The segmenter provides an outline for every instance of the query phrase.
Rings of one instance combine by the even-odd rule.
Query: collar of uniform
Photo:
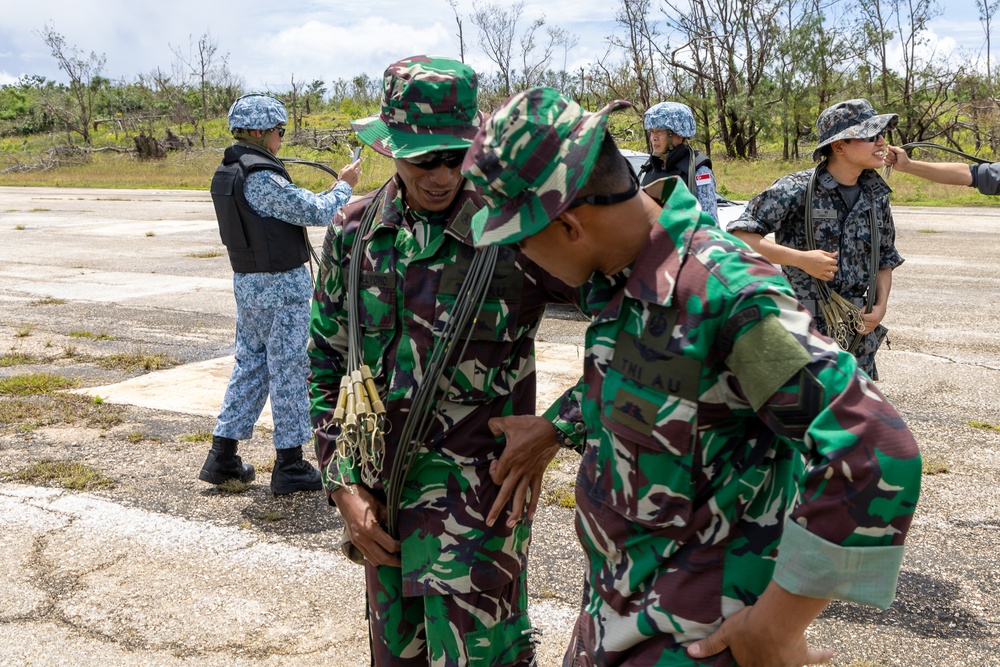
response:
[[[874,198],[887,196],[892,190],[878,172],[872,169],[865,169],[858,178],[858,183],[867,194]],[[833,190],[838,187],[838,183],[829,172],[824,164],[820,169],[817,179],[819,185],[829,190]]]

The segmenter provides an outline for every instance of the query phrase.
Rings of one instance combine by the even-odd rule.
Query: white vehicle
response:
[[[730,200],[718,194],[716,194],[720,227],[723,229],[727,228],[728,223],[738,218],[745,209],[747,202],[739,202]],[[640,169],[650,157],[648,153],[634,151],[627,149],[619,149],[636,174]]]

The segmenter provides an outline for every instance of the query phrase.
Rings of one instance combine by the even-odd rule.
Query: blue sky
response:
[[[86,55],[92,51],[106,56],[105,77],[130,79],[158,68],[168,73],[175,59],[172,48],[188,52],[189,44],[208,32],[218,44],[220,54],[228,54],[230,70],[242,77],[251,89],[288,90],[292,74],[298,82],[347,78],[363,73],[378,77],[390,61],[422,52],[458,56],[457,24],[447,0],[307,0],[303,2],[282,3],[245,0],[236,3],[187,0],[154,3],[141,0],[35,0],[28,2],[8,0],[0,11],[0,84],[13,83],[23,74],[37,74],[56,81],[66,81],[38,33],[48,24]],[[614,29],[615,0],[525,0],[525,18],[545,16],[549,23],[577,35],[579,44],[568,54],[568,65],[572,70],[598,59],[606,50],[606,38]],[[943,54],[963,49],[978,54],[984,41],[973,0],[952,0],[947,6],[947,14],[931,22],[930,43]],[[467,61],[482,71],[490,65],[474,45],[476,30],[466,16],[473,9],[472,0],[459,0],[459,9],[465,17]]]

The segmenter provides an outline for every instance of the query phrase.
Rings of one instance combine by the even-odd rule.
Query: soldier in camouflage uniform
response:
[[[364,555],[374,665],[533,665],[532,629],[526,610],[526,570],[530,520],[487,525],[485,517],[502,492],[490,479],[490,468],[504,450],[502,442],[486,425],[491,417],[535,414],[534,336],[547,303],[579,303],[577,293],[510,248],[502,249],[467,348],[449,360],[443,378],[455,377],[433,407],[433,423],[406,478],[398,514],[398,539],[386,532],[386,491],[404,423],[425,375],[435,340],[452,317],[461,281],[475,252],[469,223],[483,200],[458,170],[480,122],[475,71],[455,59],[419,55],[394,63],[386,70],[381,114],[352,123],[361,141],[394,160],[397,172],[381,190],[343,208],[325,239],[311,322],[311,397],[318,456],[328,494],[341,512],[350,541]],[[336,406],[340,381],[346,370],[350,327],[359,327],[363,360],[369,367],[386,408],[385,458],[375,484],[363,483],[363,466],[337,452]],[[347,275],[354,262],[361,262],[359,321],[348,320]],[[352,249],[360,222],[370,206],[378,212],[359,257]],[[537,500],[541,476],[552,451],[522,478]],[[502,513],[521,519],[519,503]]]
[[[305,226],[328,226],[337,210],[348,201],[360,175],[360,161],[343,167],[335,184],[321,195],[295,186],[277,155],[281,148],[287,116],[283,103],[272,97],[256,94],[238,98],[229,109],[228,122],[236,142],[226,149],[222,162],[213,178],[211,192],[223,241],[227,248],[234,273],[234,290],[237,309],[235,363],[213,435],[213,443],[198,479],[216,485],[235,478],[247,483],[255,478],[255,470],[236,454],[238,440],[250,438],[267,399],[271,398],[276,456],[269,487],[276,494],[322,489],[319,471],[302,458],[302,445],[311,440],[307,387],[308,359],[306,352],[311,278],[305,266],[309,254]]]
[[[776,264],[781,265],[798,298],[814,316],[819,331],[834,336],[816,301],[821,298],[813,278],[825,282],[828,288],[861,309],[865,307],[872,275],[870,269],[873,249],[878,255],[872,311],[863,314],[862,337],[853,350],[862,369],[875,380],[879,379],[874,355],[888,332],[881,322],[886,313],[893,270],[905,261],[895,249],[895,230],[888,197],[890,188],[876,171],[882,166],[886,147],[884,132],[898,123],[896,114],[877,114],[866,99],[856,99],[836,104],[823,111],[817,122],[820,139],[813,159],[824,158],[815,171],[812,212],[816,249],[808,248],[804,222],[806,196],[814,169],[784,176],[750,202],[741,216],[727,226],[729,231]],[[873,225],[877,227],[878,247],[872,249]],[[774,243],[764,237],[774,233]]]
[[[551,88],[535,88],[508,99],[485,123],[462,166],[468,178],[480,186],[488,206],[472,219],[476,244],[515,244],[530,258],[572,286],[591,279],[583,380],[547,412],[565,443],[582,449],[583,458],[576,484],[577,530],[588,560],[584,602],[563,665],[798,665],[828,660],[833,652],[808,648],[803,632],[831,598],[887,607],[893,601],[905,537],[919,494],[921,463],[915,442],[900,416],[858,367],[855,358],[818,332],[777,269],[713,224],[678,178],[673,178],[663,210],[630,180],[634,179],[606,129],[606,114],[617,104],[591,115]],[[585,423],[585,437],[566,423]]]
[[[679,176],[696,196],[703,210],[711,215],[718,225],[718,214],[717,195],[711,159],[686,142],[696,134],[696,121],[689,106],[675,102],[661,102],[650,107],[644,114],[644,128],[649,133],[652,155],[639,171],[640,182],[644,187],[657,180],[671,176]],[[690,167],[693,166],[693,183],[688,180],[692,174]]]

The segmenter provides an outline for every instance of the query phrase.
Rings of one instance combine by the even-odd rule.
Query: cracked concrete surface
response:
[[[360,569],[344,560],[337,548],[342,523],[320,493],[275,497],[266,489],[273,452],[266,418],[240,452],[259,469],[257,481],[243,494],[223,494],[195,479],[207,447],[186,437],[211,428],[228,377],[234,322],[230,271],[219,240],[208,193],[0,188],[0,353],[16,350],[37,357],[30,365],[0,367],[0,377],[42,370],[76,377],[85,394],[98,394],[123,411],[124,423],[108,428],[54,425],[25,431],[0,427],[0,476],[44,459],[88,463],[116,481],[116,488],[86,493],[0,481],[0,667],[47,665],[334,665],[351,667],[369,664]],[[898,246],[907,262],[896,271],[887,321],[892,347],[879,352],[880,387],[906,418],[926,456],[948,472],[927,476],[910,535],[896,602],[886,612],[837,603],[814,624],[810,641],[838,649],[835,665],[855,667],[1000,665],[1000,574],[995,564],[1000,541],[1000,432],[972,424],[997,424],[1000,372],[1000,270],[991,251],[1000,246],[1000,213],[995,209],[897,209]],[[558,666],[576,612],[584,566],[568,510],[553,503],[539,507],[528,575],[532,618],[545,632],[538,657],[541,667]],[[545,404],[576,376],[582,323],[553,317],[542,323],[539,404]],[[93,361],[99,357],[132,350],[166,354],[180,364],[165,371],[107,370]],[[574,480],[576,458],[562,454],[546,477],[546,490],[564,488]],[[109,338],[73,336],[83,330]]]

